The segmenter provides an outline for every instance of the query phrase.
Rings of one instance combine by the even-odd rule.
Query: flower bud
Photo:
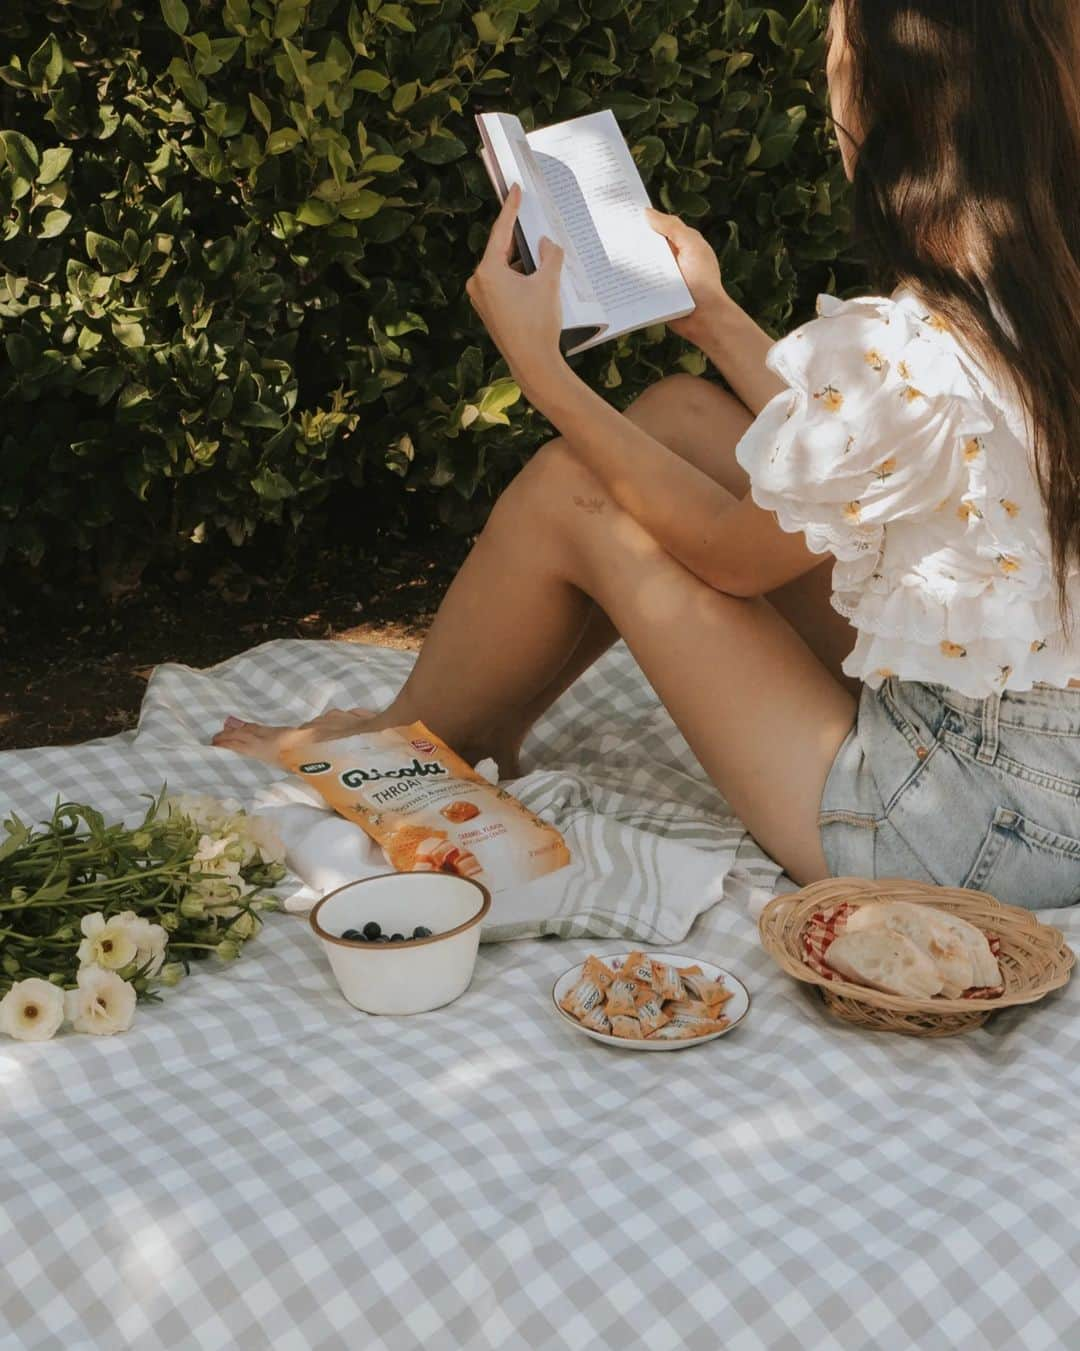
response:
[[[67,982],[67,978],[63,972],[52,972],[48,977],[49,982],[63,987]]]
[[[144,830],[133,833],[131,839],[132,845],[136,848],[145,850],[151,843],[153,838],[151,832]]]
[[[250,908],[256,911],[276,911],[280,909],[280,904],[277,898],[270,896],[259,896],[249,902]]]
[[[216,950],[218,957],[225,961],[232,961],[239,957],[240,953],[240,949],[237,944],[228,940],[224,940],[217,945]]]
[[[185,969],[183,964],[179,962],[172,962],[163,966],[155,978],[159,984],[171,987],[177,985],[185,974]]]
[[[20,886],[16,886],[11,889],[10,897],[13,902],[21,902],[27,899],[28,893],[26,888]]]
[[[203,901],[196,895],[190,892],[182,898],[179,908],[181,915],[188,918],[202,918],[206,912],[206,907]]]
[[[4,954],[2,963],[4,972],[9,975],[17,975],[21,969],[17,960],[12,954]]]
[[[261,921],[252,913],[245,911],[239,914],[228,926],[228,938],[244,941],[255,936],[261,928]]]
[[[181,922],[181,917],[174,912],[169,912],[161,917],[159,922],[167,931],[174,932],[179,929]]]
[[[72,941],[76,936],[75,928],[71,925],[65,925],[55,931],[51,936],[54,940],[61,941]]]

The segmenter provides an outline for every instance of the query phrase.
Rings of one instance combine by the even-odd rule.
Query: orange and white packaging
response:
[[[608,1016],[636,1016],[637,1000],[645,988],[637,981],[618,975],[606,988],[606,1002],[605,1006]]]
[[[337,813],[358,825],[381,846],[390,864],[398,871],[443,871],[478,880],[494,894],[537,879],[570,864],[570,853],[561,834],[506,792],[483,778],[424,724],[419,722],[283,751],[279,762],[314,787]]]

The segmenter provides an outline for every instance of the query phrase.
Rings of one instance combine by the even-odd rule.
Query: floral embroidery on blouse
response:
[[[884,482],[896,470],[897,464],[895,457],[889,457],[874,469],[873,474],[876,479],[880,482]]]
[[[843,508],[843,514],[845,519],[852,523],[856,523],[860,520],[861,510],[861,504],[857,499],[846,503]]]
[[[956,514],[959,519],[966,522],[973,519],[980,520],[983,518],[983,514],[973,502],[966,500],[962,500],[957,510]]]
[[[984,447],[982,437],[976,436],[967,440],[963,445],[963,457],[966,463],[970,463],[982,453]]]
[[[822,390],[814,393],[813,398],[821,400],[822,406],[831,413],[838,413],[843,405],[844,397],[840,390],[831,384],[827,384]]]
[[[951,333],[951,327],[945,320],[933,313],[927,313],[922,316],[922,322],[926,323],[930,328],[942,333]]]
[[[963,658],[967,656],[967,651],[965,647],[954,642],[943,640],[940,644],[940,651],[945,657],[952,658]]]
[[[875,348],[871,348],[864,353],[864,362],[875,371],[880,372],[884,369],[885,363],[885,359],[879,351]]]
[[[1010,575],[1016,573],[1020,568],[1020,562],[1012,556],[999,553],[996,557],[996,562],[1001,572],[1006,575]]]
[[[1030,652],[1034,654],[1041,652],[1045,649],[1047,645],[1046,641],[1040,639],[1032,642],[1030,646]]]
[[[999,498],[999,504],[1009,517],[1014,518],[1020,514],[1020,508],[1018,504],[1010,499],[1004,498]]]

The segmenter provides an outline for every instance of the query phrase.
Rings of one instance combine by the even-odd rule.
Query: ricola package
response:
[[[483,778],[424,724],[418,723],[290,749],[282,753],[280,763],[314,787],[337,813],[361,826],[382,848],[390,864],[398,871],[443,871],[475,879],[494,893],[528,882],[562,868],[570,862],[570,853],[559,831],[528,810],[511,795]]]

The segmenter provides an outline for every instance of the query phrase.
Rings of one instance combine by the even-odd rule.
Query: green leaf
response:
[[[50,33],[30,57],[27,66],[27,71],[32,81],[47,88],[54,86],[63,74],[64,62],[62,50],[54,35]]]
[[[299,208],[296,213],[297,220],[306,225],[313,226],[325,226],[337,219],[337,209],[329,202],[313,197],[306,200]]]
[[[293,149],[301,140],[300,133],[293,128],[281,128],[269,134],[266,144],[266,152],[271,155],[278,155]]]
[[[399,168],[404,162],[400,156],[385,154],[375,154],[363,161],[361,167],[362,173],[385,173],[392,172]]]
[[[390,81],[388,76],[374,69],[366,69],[358,72],[353,76],[351,82],[354,88],[369,92],[380,93],[389,85]]]
[[[189,22],[189,12],[184,0],[160,0],[161,11],[166,25],[175,33],[181,36],[186,33]]]
[[[37,233],[39,238],[46,239],[55,237],[63,233],[72,218],[71,213],[58,209],[47,212]]]
[[[41,159],[36,146],[27,136],[12,130],[0,131],[0,144],[3,148],[6,162],[17,175],[26,180],[34,180]]]
[[[262,469],[257,476],[251,480],[251,486],[259,497],[271,501],[279,501],[293,496],[295,492],[293,486],[285,476],[276,470]]]
[[[271,132],[272,122],[270,111],[264,101],[253,93],[249,93],[249,104],[256,120],[268,134]]]
[[[492,383],[480,392],[480,397],[476,400],[481,416],[494,420],[508,421],[499,417],[503,410],[517,403],[521,396],[520,388],[512,378],[506,377]]]
[[[51,147],[45,150],[41,158],[40,168],[37,174],[37,181],[42,187],[55,181],[66,169],[72,157],[72,149],[65,147]]]
[[[398,87],[394,92],[391,102],[391,106],[394,112],[399,113],[408,109],[416,101],[419,90],[419,85],[417,81],[412,81]]]
[[[131,348],[143,347],[146,340],[143,328],[138,322],[130,321],[112,320],[112,331],[114,336],[123,346]]]
[[[363,220],[375,215],[383,205],[386,200],[384,196],[368,189],[361,189],[359,192],[343,200],[338,207],[341,216],[348,220]]]
[[[376,12],[377,20],[391,25],[403,31],[410,32],[416,32],[415,26],[409,18],[403,5],[395,3],[387,3],[381,5]]]
[[[280,38],[289,38],[299,29],[304,20],[308,0],[279,0],[275,13],[273,27],[273,36]]]
[[[417,158],[426,163],[437,165],[449,163],[460,158],[466,154],[468,149],[464,143],[455,136],[448,133],[435,134],[425,143],[414,148],[413,153]]]

